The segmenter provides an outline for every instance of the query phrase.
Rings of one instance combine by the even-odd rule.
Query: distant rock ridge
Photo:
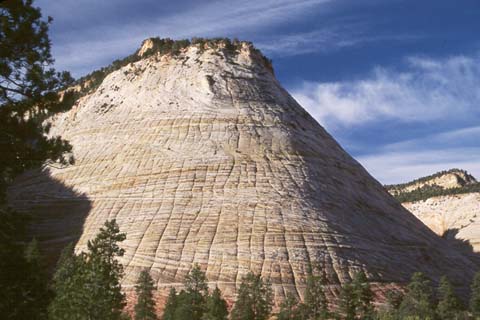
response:
[[[267,59],[250,44],[241,42],[206,41],[174,48],[172,42],[159,39],[145,42],[132,60],[117,63],[116,67],[103,70],[98,78],[87,78],[92,84],[85,88],[72,109],[52,119],[51,135],[60,135],[71,142],[76,161],[74,165],[29,172],[20,177],[9,191],[9,202],[19,210],[33,210],[35,223],[31,232],[46,247],[59,248],[72,239],[65,234],[65,221],[78,228],[79,239],[75,249],[82,250],[106,220],[115,218],[127,236],[124,246],[126,253],[122,261],[127,272],[122,285],[131,289],[142,269],[149,269],[159,291],[164,293],[172,286],[180,286],[185,276],[196,262],[206,271],[210,286],[218,286],[229,299],[233,299],[242,277],[250,271],[260,274],[271,281],[277,306],[288,293],[303,298],[306,277],[312,266],[319,266],[327,273],[327,295],[334,303],[339,284],[350,281],[355,272],[364,270],[380,296],[385,289],[405,284],[415,270],[424,272],[435,281],[445,274],[465,293],[477,266],[435,234],[404,208],[307,113],[279,84]],[[175,54],[163,52],[165,43],[171,49]],[[68,194],[60,185],[73,191]]]
[[[480,183],[471,175],[467,171],[459,169],[452,169],[447,171],[443,171],[426,177],[420,178],[408,183],[389,186],[386,187],[394,196],[401,201],[406,208],[414,214],[431,229],[439,235],[453,240],[455,239],[465,247],[470,245],[475,252],[480,252]]]
[[[477,183],[477,180],[465,170],[455,169],[457,168],[439,172],[425,177],[419,178],[407,183],[391,185],[386,186],[387,190],[394,195],[397,195],[401,193],[407,193],[426,186],[437,186],[443,189],[447,189],[458,188]]]

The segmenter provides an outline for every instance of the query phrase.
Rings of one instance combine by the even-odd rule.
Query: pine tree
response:
[[[374,295],[371,289],[366,276],[364,272],[360,271],[361,272],[356,273],[352,282],[354,297],[355,295],[355,302],[356,314],[362,319],[374,319],[374,310],[372,302],[373,302]]]
[[[287,293],[285,299],[280,306],[280,310],[277,317],[278,320],[298,320],[302,319],[302,310],[297,300],[291,293]]]
[[[15,177],[26,170],[39,166],[46,160],[66,162],[63,153],[71,150],[71,145],[57,137],[47,138],[48,127],[43,125],[43,120],[49,115],[66,107],[65,103],[60,103],[56,91],[72,81],[68,73],[59,74],[52,69],[53,61],[50,51],[50,43],[47,31],[52,18],[43,20],[40,9],[33,7],[31,0],[10,0],[0,2],[0,160],[0,316],[7,319],[40,319],[46,317],[46,305],[49,295],[44,293],[47,284],[40,284],[44,275],[42,270],[31,271],[37,262],[36,258],[28,262],[24,254],[24,227],[27,221],[19,218],[20,214],[13,211],[6,206],[6,189]]]
[[[377,319],[382,320],[393,320],[400,319],[398,314],[398,310],[401,303],[403,299],[403,293],[398,290],[389,290],[386,294],[386,304],[380,307],[377,313]]]
[[[57,137],[49,138],[45,135],[49,129],[41,123],[49,115],[67,108],[59,101],[58,90],[71,83],[72,79],[68,73],[57,73],[52,67],[54,61],[51,55],[48,29],[52,19],[42,20],[41,10],[32,6],[32,0],[11,0],[0,2],[0,39],[1,43],[0,58],[0,121],[1,125],[0,138],[0,200],[2,203],[5,189],[15,176],[27,169],[39,166],[46,159],[64,161],[63,152],[71,150],[71,145]]]
[[[356,303],[355,299],[356,299],[354,288],[351,283],[346,283],[341,287],[340,298],[340,311],[343,315],[345,320],[354,320],[356,316]]]
[[[75,255],[72,247],[63,253],[54,277],[54,287],[55,297],[49,308],[50,319],[94,319],[117,320],[123,317],[122,312],[125,302],[125,297],[121,291],[120,280],[123,275],[123,268],[116,258],[123,255],[123,250],[117,244],[125,239],[125,234],[120,233],[115,220],[107,221],[95,238],[87,244],[88,252]]]
[[[155,303],[153,297],[154,284],[149,272],[147,270],[143,270],[140,274],[136,286],[137,302],[134,309],[135,315],[135,320],[153,320],[157,319],[155,311]]]
[[[175,313],[178,305],[177,298],[177,294],[176,289],[172,287],[170,290],[168,297],[166,301],[165,308],[164,310],[162,319],[165,320],[174,320],[175,318]]]
[[[75,255],[73,243],[63,249],[57,265],[56,271],[53,278],[52,288],[55,294],[55,296],[49,307],[49,319],[54,320],[77,320],[86,319],[84,301],[86,301],[88,293],[84,286],[85,282],[84,276],[87,266],[85,254]]]
[[[475,319],[476,319],[480,318],[480,271],[475,274],[473,281],[471,285],[470,302],[470,310]]]
[[[176,308],[175,317],[176,320],[200,320],[205,312],[206,305],[206,301],[208,294],[208,290],[207,281],[205,273],[201,270],[199,265],[195,264],[186,277],[184,282],[185,290],[180,293],[177,300],[178,302],[178,307]]]
[[[209,297],[208,295],[206,306],[206,310],[202,317],[202,320],[227,320],[228,316],[228,310],[226,301],[222,297],[220,289],[217,286]]]
[[[410,283],[407,287],[407,291],[403,299],[399,309],[399,315],[404,318],[407,317],[419,317],[422,319],[434,319],[435,315],[433,304],[433,292],[430,280],[427,279],[424,274],[420,272],[415,272],[412,276]]]
[[[86,257],[89,266],[88,270],[86,286],[89,290],[90,294],[88,315],[93,319],[99,319],[112,320],[119,319],[125,304],[125,297],[121,290],[120,280],[123,276],[123,266],[118,262],[117,257],[123,256],[124,250],[119,247],[118,243],[123,241],[126,237],[125,233],[120,233],[118,225],[115,220],[106,221],[95,238],[87,243],[88,252]]]
[[[273,296],[270,283],[268,282],[264,282],[260,275],[255,275],[252,273],[248,273],[242,280],[238,293],[237,300],[231,314],[231,320],[263,320],[268,319],[272,309],[273,301]]]
[[[461,315],[463,307],[460,300],[457,296],[451,284],[445,276],[440,279],[440,284],[438,290],[438,297],[439,299],[436,311],[438,316],[440,320],[446,320],[455,319]]]
[[[305,300],[304,302],[307,313],[310,319],[328,319],[329,316],[327,299],[324,292],[323,287],[326,283],[326,277],[325,273],[322,273],[321,276],[317,276],[311,275],[307,276],[305,296]]]
[[[47,319],[47,309],[51,294],[48,288],[48,279],[39,249],[37,240],[33,239],[27,246],[25,249],[25,257],[27,264],[27,273],[25,274],[26,284],[27,282],[24,298],[28,305],[26,306],[25,311],[29,312],[28,316],[30,320],[41,319]]]
[[[398,290],[390,290],[386,292],[387,303],[388,305],[391,310],[393,310],[397,311],[399,308],[404,297],[404,293]]]

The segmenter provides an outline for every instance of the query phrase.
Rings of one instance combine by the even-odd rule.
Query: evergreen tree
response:
[[[373,301],[374,295],[371,289],[366,276],[364,272],[360,271],[361,272],[356,273],[352,283],[355,302],[356,314],[362,319],[373,319],[374,315]]]
[[[388,305],[391,310],[393,310],[397,311],[399,308],[404,297],[404,293],[398,290],[390,290],[386,292],[387,303]]]
[[[252,273],[248,273],[242,280],[238,293],[237,300],[231,314],[231,320],[264,320],[269,318],[272,309],[273,301],[273,296],[270,283],[268,282],[264,282],[260,275],[255,275]]]
[[[326,283],[326,277],[325,273],[322,273],[321,276],[314,276],[310,274],[307,278],[306,284],[305,299],[304,303],[309,319],[328,319],[329,316],[327,299],[324,292],[323,287]]]
[[[47,319],[47,309],[51,294],[47,285],[48,279],[36,239],[33,239],[27,246],[25,249],[25,257],[27,264],[27,273],[25,274],[26,282],[27,283],[24,298],[28,306],[27,310],[30,310],[29,319],[33,320],[38,319]]]
[[[356,303],[355,299],[356,299],[354,288],[351,283],[346,283],[341,287],[340,298],[340,302],[339,306],[340,308],[340,312],[343,316],[345,320],[354,320],[356,316]]]
[[[117,320],[123,317],[122,312],[125,302],[125,297],[121,291],[120,280],[123,275],[123,268],[116,258],[123,255],[123,250],[117,244],[125,239],[125,234],[120,233],[115,220],[107,221],[95,238],[87,244],[88,252],[75,255],[72,247],[62,254],[57,270],[54,276],[54,283],[53,287],[56,295],[50,307],[50,319],[94,319]]]
[[[124,250],[119,247],[118,242],[122,242],[126,237],[125,233],[120,233],[118,225],[115,220],[105,221],[105,224],[95,238],[87,243],[88,252],[86,256],[89,268],[85,285],[90,293],[88,304],[89,308],[88,312],[92,319],[98,319],[112,320],[120,318],[123,309],[125,305],[125,297],[121,290],[120,280],[123,276],[123,266],[118,262],[117,257],[123,256]]]
[[[447,277],[443,276],[440,280],[440,284],[438,290],[438,299],[439,299],[436,311],[439,319],[444,320],[457,319],[462,312],[463,308],[461,302],[458,297],[457,297],[453,288]]]
[[[280,310],[277,317],[278,320],[301,320],[304,313],[296,298],[290,293],[287,293],[285,299],[280,306]]]
[[[228,316],[228,310],[226,301],[222,297],[220,289],[217,286],[209,297],[208,295],[206,306],[206,310],[202,317],[202,320],[227,320]]]
[[[56,271],[53,277],[53,283],[52,288],[55,294],[55,296],[49,307],[49,319],[56,320],[79,320],[86,319],[84,307],[86,307],[83,302],[87,300],[88,293],[84,286],[85,281],[84,276],[87,266],[85,254],[75,255],[73,244],[70,244],[63,250],[57,265]]]
[[[45,135],[49,129],[41,123],[46,117],[67,107],[59,99],[57,91],[71,83],[72,79],[68,73],[58,73],[51,67],[54,62],[50,52],[50,41],[48,37],[48,29],[52,19],[42,20],[41,10],[32,6],[33,0],[10,0],[0,2],[0,41],[1,45],[0,56],[0,155],[0,196],[3,197],[6,185],[11,182],[14,177],[27,169],[38,166],[48,159],[55,161],[58,160],[64,162],[63,151],[71,151],[71,145],[57,137],[49,138]]]
[[[472,314],[475,319],[479,319],[480,317],[480,271],[475,274],[473,281],[471,285],[470,302],[470,310]]]
[[[185,290],[180,293],[177,300],[179,302],[175,312],[175,320],[201,320],[206,308],[206,301],[208,294],[208,287],[206,281],[206,276],[197,263],[185,278],[184,284]]]
[[[399,315],[404,318],[409,317],[418,317],[422,319],[435,319],[435,314],[433,304],[433,292],[430,281],[426,278],[424,274],[420,272],[415,272],[412,276],[410,283],[407,287],[407,291],[403,299],[399,309]]]
[[[178,304],[177,299],[177,294],[176,289],[172,287],[170,290],[168,297],[166,301],[165,308],[164,310],[162,319],[165,320],[174,320],[175,318],[175,312],[177,308]]]
[[[174,314],[173,319],[178,320],[190,320],[192,317],[194,313],[194,308],[191,303],[191,298],[189,294],[184,290],[181,290],[177,297],[177,305]]]
[[[398,290],[389,290],[386,294],[386,304],[380,307],[377,313],[377,319],[384,320],[393,320],[400,319],[398,314],[398,310],[403,298],[403,293]]]
[[[138,281],[136,286],[137,302],[134,309],[135,313],[135,320],[153,320],[157,319],[155,311],[155,303],[153,297],[154,284],[149,272],[147,270],[143,270],[140,274]]]
[[[0,309],[0,315],[6,319],[41,319],[46,317],[46,305],[49,295],[45,293],[46,284],[43,271],[39,269],[31,271],[35,267],[41,268],[36,257],[28,261],[24,253],[24,226],[27,221],[19,218],[20,214],[13,211],[6,206],[5,190],[17,175],[28,169],[38,166],[46,160],[66,162],[63,153],[71,149],[69,144],[57,137],[49,138],[45,135],[49,128],[42,124],[45,117],[66,107],[65,103],[60,102],[56,93],[58,89],[70,83],[71,78],[67,73],[59,74],[52,69],[53,60],[50,53],[50,43],[47,30],[52,18],[42,20],[40,9],[33,7],[31,0],[0,1],[0,156]]]

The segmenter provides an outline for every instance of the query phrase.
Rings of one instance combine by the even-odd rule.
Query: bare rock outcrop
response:
[[[74,200],[72,195],[52,186],[52,181],[63,184],[90,202],[88,213],[80,222],[78,250],[82,250],[106,219],[116,218],[127,239],[123,245],[127,252],[122,261],[127,273],[122,285],[130,289],[142,269],[149,269],[160,291],[171,286],[178,286],[195,262],[206,271],[210,285],[218,285],[228,297],[233,297],[243,275],[250,271],[261,274],[272,282],[276,301],[280,302],[288,291],[302,297],[307,273],[311,265],[320,265],[327,273],[330,297],[336,296],[337,285],[350,280],[355,271],[364,270],[379,290],[387,286],[404,284],[414,271],[422,271],[435,280],[445,273],[460,288],[466,288],[476,268],[474,264],[452,248],[403,207],[357,162],[281,87],[263,58],[248,44],[244,44],[234,52],[191,45],[177,55],[151,55],[109,74],[95,91],[81,98],[72,109],[52,120],[52,134],[61,135],[71,142],[76,160],[75,165],[29,172],[21,177],[9,192],[11,204],[22,210],[34,210],[38,223],[31,233],[40,233],[46,242],[60,244],[70,241],[56,217],[73,215]],[[52,214],[34,208],[69,201],[73,204],[58,206]]]
[[[420,178],[411,182],[397,185],[387,186],[387,189],[401,200],[403,205],[438,235],[446,237],[450,240],[454,240],[476,252],[480,252],[480,185],[475,178],[464,170],[452,169],[451,170],[440,172],[430,176]]]

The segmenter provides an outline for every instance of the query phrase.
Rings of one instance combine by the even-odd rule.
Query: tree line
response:
[[[318,270],[312,270],[307,277],[303,301],[299,301],[293,294],[287,294],[275,315],[278,320],[363,319],[379,320],[414,319],[446,320],[455,319],[480,319],[480,272],[474,277],[471,287],[471,294],[468,309],[457,295],[453,286],[446,277],[442,277],[437,287],[423,274],[419,272],[413,274],[409,283],[404,290],[391,290],[387,292],[385,303],[376,308],[374,304],[375,295],[364,272],[360,271],[354,274],[352,281],[345,283],[341,286],[336,308],[329,304],[324,290],[327,286],[326,273]],[[28,319],[75,320],[100,319],[113,320],[132,319],[125,311],[126,299],[120,283],[124,274],[123,267],[117,260],[125,253],[118,244],[127,237],[120,230],[115,220],[107,221],[94,239],[88,241],[86,252],[75,253],[72,245],[65,248],[58,263],[51,285],[39,280],[37,296],[43,299],[30,306],[29,312],[24,312]],[[172,286],[164,306],[162,320],[267,320],[273,316],[273,293],[270,282],[259,275],[248,273],[241,281],[237,294],[237,300],[229,312],[228,305],[219,288],[209,289],[205,272],[196,263],[186,276],[181,291]],[[140,273],[135,289],[136,302],[133,312],[133,320],[158,320],[154,294],[156,286],[149,272],[146,268]],[[37,246],[31,246],[30,255],[39,258]],[[9,319],[19,319],[14,316]]]
[[[425,185],[408,192],[400,191],[393,195],[398,201],[402,203],[407,202],[411,202],[425,200],[433,197],[442,196],[461,194],[480,192],[480,182],[476,182],[459,187],[451,188],[444,188],[435,184],[431,185]]]

